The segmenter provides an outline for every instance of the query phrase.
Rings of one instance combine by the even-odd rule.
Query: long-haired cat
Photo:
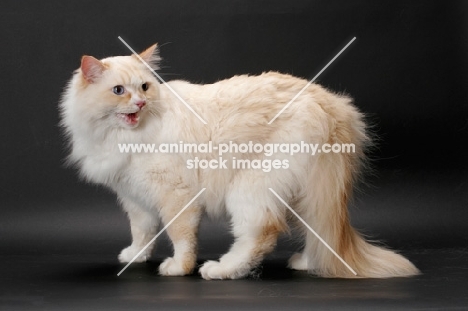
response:
[[[407,259],[389,250],[367,243],[350,225],[347,206],[357,176],[364,160],[364,149],[369,142],[363,117],[347,97],[332,93],[315,84],[310,85],[274,122],[268,122],[307,84],[306,80],[283,74],[271,72],[256,76],[238,76],[212,84],[196,85],[181,80],[168,83],[208,124],[203,124],[166,86],[159,83],[151,72],[136,56],[111,57],[100,60],[85,55],[67,87],[60,104],[61,122],[70,143],[69,162],[75,164],[86,181],[105,185],[115,191],[130,220],[133,242],[118,257],[121,262],[128,262],[152,239],[162,226],[168,223],[203,188],[207,188],[166,230],[173,244],[174,256],[166,259],[158,268],[161,275],[184,275],[192,273],[196,265],[197,231],[203,211],[212,216],[227,214],[230,218],[235,241],[228,252],[216,261],[208,261],[198,270],[204,279],[234,279],[246,276],[275,246],[278,235],[293,226],[300,230],[305,241],[303,249],[290,258],[289,267],[327,277],[357,277],[307,229],[269,189],[273,190],[299,214],[360,277],[381,278],[416,275],[419,271]],[[223,154],[227,167],[215,169],[189,168],[186,161],[197,159],[219,159],[217,151],[210,153],[197,152],[179,153],[119,153],[118,144],[129,144],[206,143],[211,141],[214,146],[226,143],[276,144],[281,143],[354,144],[356,152],[304,154],[278,152],[271,156],[253,152]],[[238,159],[253,161],[275,159],[287,164],[267,171],[256,168],[232,168],[233,162]],[[156,70],[159,59],[158,48],[154,45],[139,55]],[[144,261],[151,256],[152,244],[136,261]]]

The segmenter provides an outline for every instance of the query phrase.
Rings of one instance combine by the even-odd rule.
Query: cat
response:
[[[159,265],[159,275],[176,276],[191,274],[196,267],[197,231],[202,213],[212,216],[229,215],[235,241],[229,251],[217,260],[206,261],[198,271],[204,279],[234,279],[246,277],[276,245],[278,235],[296,227],[305,243],[303,249],[289,259],[288,268],[306,271],[322,277],[356,278],[385,278],[417,275],[419,271],[409,260],[392,251],[366,242],[350,224],[347,206],[352,194],[353,186],[365,161],[365,148],[371,143],[363,116],[346,96],[333,93],[313,83],[273,122],[268,122],[309,82],[300,78],[275,72],[267,72],[257,76],[241,75],[212,84],[198,85],[182,81],[171,81],[168,85],[160,84],[154,75],[136,55],[111,57],[99,60],[91,56],[83,56],[80,67],[75,71],[64,92],[59,106],[63,131],[68,140],[70,151],[68,162],[78,167],[81,177],[90,182],[105,185],[115,192],[130,221],[132,243],[117,256],[121,263],[129,263],[158,232],[162,225],[168,224],[178,212],[204,188],[207,189],[166,229],[175,253]],[[269,157],[262,153],[242,153],[235,150],[222,156],[228,160],[224,169],[189,168],[187,163],[195,158],[209,160],[218,159],[218,152],[158,153],[127,153],[118,151],[118,144],[144,144],[193,143],[204,144],[210,141],[215,145],[231,143],[274,143],[355,144],[354,152],[306,154],[275,153],[272,157],[288,164],[269,171],[251,168],[231,168],[236,159],[265,161]],[[270,189],[295,210],[357,274],[353,273],[295,217]],[[156,43],[138,55],[156,71],[160,58]],[[147,261],[152,254],[153,242],[134,262]],[[201,122],[166,86],[170,86],[206,123]]]

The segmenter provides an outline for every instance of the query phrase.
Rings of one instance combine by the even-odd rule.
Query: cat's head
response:
[[[147,115],[158,113],[159,89],[159,84],[146,64],[150,65],[153,69],[157,69],[159,58],[156,44],[139,54],[141,61],[136,55],[111,57],[99,60],[91,56],[83,56],[80,68],[76,71],[67,96],[71,103],[67,103],[67,99],[65,99],[64,105],[70,104],[74,107],[67,107],[74,111],[73,115],[83,122],[92,123],[97,127],[103,127],[109,129],[121,128],[126,129],[134,129],[140,127]]]

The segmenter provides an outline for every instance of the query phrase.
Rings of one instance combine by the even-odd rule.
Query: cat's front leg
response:
[[[156,212],[152,213],[129,200],[124,198],[121,198],[122,205],[128,216],[130,221],[132,240],[132,244],[128,247],[122,250],[118,258],[121,263],[128,263],[147,245],[156,234],[159,221]],[[133,261],[136,262],[143,262],[149,260],[149,259],[154,248],[154,241]]]
[[[193,202],[190,206],[179,215],[167,229],[167,233],[173,244],[174,252],[174,256],[170,257],[163,261],[159,268],[160,275],[171,276],[180,276],[192,273],[196,265],[197,233],[201,215],[201,210],[197,202]],[[160,211],[161,220],[165,225],[170,222],[195,195],[189,192],[183,194],[180,192],[173,191],[166,195],[161,203],[162,207]]]

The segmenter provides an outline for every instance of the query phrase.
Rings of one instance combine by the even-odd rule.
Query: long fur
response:
[[[272,188],[297,211],[302,218],[362,277],[379,278],[416,275],[418,271],[407,259],[389,250],[369,244],[350,226],[347,207],[356,177],[364,160],[364,148],[370,143],[362,116],[347,97],[335,94],[315,84],[310,85],[271,125],[267,123],[307,84],[306,80],[270,71],[258,76],[238,76],[212,84],[198,86],[181,80],[168,83],[208,124],[201,123],[164,85],[160,85],[148,69],[134,56],[105,58],[96,64],[90,59],[75,72],[64,93],[60,106],[63,127],[70,144],[69,162],[76,165],[85,180],[107,186],[115,191],[130,220],[133,242],[118,256],[121,262],[129,262],[158,230],[159,223],[166,224],[203,188],[208,189],[167,229],[174,246],[174,256],[165,260],[158,271],[163,275],[184,275],[194,271],[196,260],[197,230],[202,211],[214,216],[230,215],[235,242],[230,250],[217,261],[207,261],[199,271],[204,279],[244,278],[274,248],[278,234],[287,230],[291,215],[267,188]],[[289,168],[265,171],[253,169],[231,169],[231,159],[266,160],[266,155],[251,153],[222,155],[228,160],[227,169],[187,169],[186,164],[189,159],[218,159],[217,153],[167,154],[127,154],[118,152],[117,143],[177,143],[181,141],[188,143],[246,143],[250,141],[257,143],[355,143],[356,153],[320,154],[313,156],[306,154],[276,154],[272,157],[289,162]],[[305,246],[303,251],[292,256],[288,265],[294,269],[306,270],[324,277],[356,277],[308,231],[304,230]],[[130,127],[115,116],[136,111],[136,103],[143,99],[147,105],[139,112],[138,126]],[[158,54],[154,45],[140,55],[157,67]],[[111,93],[115,85],[123,85],[128,92],[121,96]],[[136,261],[145,261],[151,254],[151,247]],[[150,84],[147,92],[140,89],[143,82]],[[85,79],[89,70],[93,79]]]

